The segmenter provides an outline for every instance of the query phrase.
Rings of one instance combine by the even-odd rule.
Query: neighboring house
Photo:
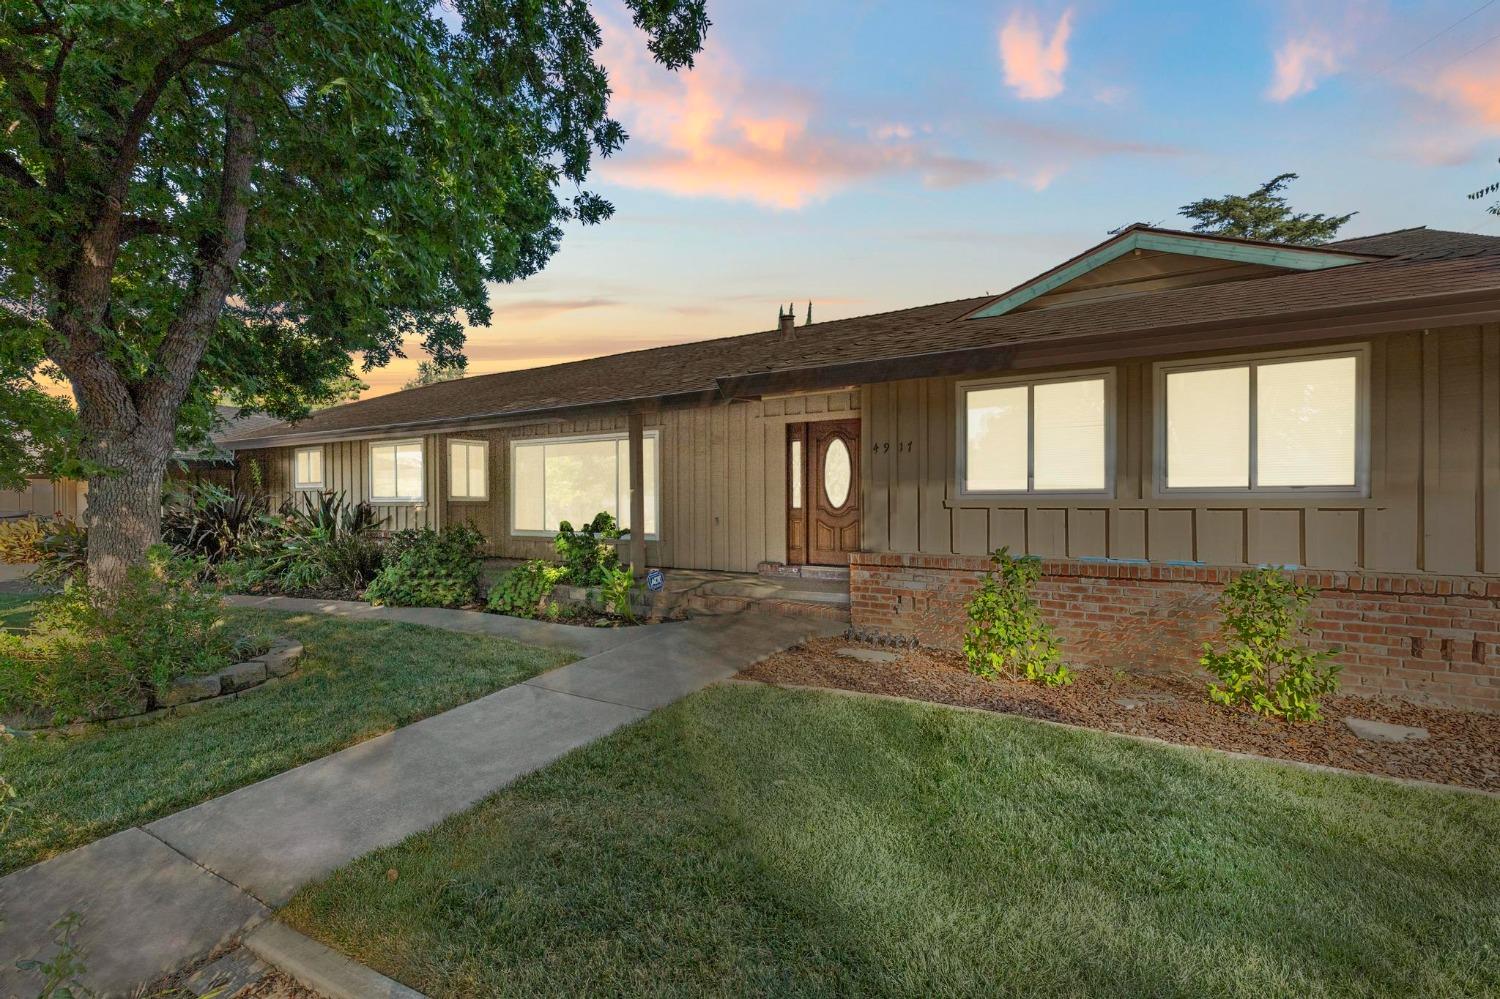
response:
[[[217,443],[221,437],[231,433],[243,433],[280,423],[276,419],[260,414],[249,413],[242,415],[238,406],[217,406],[217,425],[204,448],[177,452],[168,473],[170,478],[214,481],[231,489],[237,482],[237,469],[234,454]],[[79,520],[87,510],[87,482],[67,478],[52,480],[36,476],[28,480],[25,490],[0,490],[0,520],[33,517]]]
[[[962,599],[996,547],[1048,558],[1041,596],[1076,660],[1190,661],[1213,624],[1216,589],[1234,570],[1263,563],[1300,567],[1326,592],[1317,609],[1321,637],[1341,645],[1351,685],[1500,708],[1500,238],[1415,228],[1308,249],[1134,226],[1008,292],[911,309],[712,340],[426,386],[322,411],[299,423],[231,432],[222,440],[279,495],[335,489],[372,502],[393,527],[473,522],[501,557],[543,556],[559,520],[585,521],[600,508],[645,525],[645,561],[656,566],[753,572],[764,564],[850,565],[854,627],[952,645],[962,630]]]

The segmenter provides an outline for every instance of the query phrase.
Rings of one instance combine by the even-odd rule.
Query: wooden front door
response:
[[[788,432],[788,563],[795,564],[847,565],[850,553],[860,549],[859,471],[859,420],[842,420],[789,425]]]

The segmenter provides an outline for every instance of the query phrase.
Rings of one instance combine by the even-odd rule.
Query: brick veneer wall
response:
[[[1315,644],[1340,647],[1344,689],[1350,692],[1384,694],[1487,711],[1500,711],[1500,578],[1305,571],[1293,575],[1321,591],[1311,611]],[[1196,670],[1201,644],[1217,632],[1216,605],[1222,586],[1242,570],[1229,568],[1046,559],[1035,596],[1065,645],[1065,657],[1072,662],[1141,671]],[[937,647],[959,647],[962,638],[965,602],[990,563],[977,557],[861,553],[851,559],[851,622],[858,633],[908,638]]]

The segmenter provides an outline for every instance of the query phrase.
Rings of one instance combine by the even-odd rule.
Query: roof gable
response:
[[[1368,261],[1376,257],[1347,250],[1294,246],[1212,236],[1136,225],[1022,284],[970,314],[969,318],[989,318],[1021,310],[1147,293],[1164,289],[1264,277],[1296,271],[1314,271]]]

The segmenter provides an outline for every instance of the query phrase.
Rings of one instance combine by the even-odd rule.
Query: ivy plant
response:
[[[1061,653],[1052,628],[1042,617],[1030,591],[1041,576],[1041,560],[1034,556],[1012,556],[1007,548],[1000,548],[991,555],[992,567],[966,605],[968,624],[964,637],[964,652],[970,670],[980,676],[1030,680],[1052,686],[1070,683],[1072,678],[1066,666],[1060,662]]]
[[[555,587],[565,577],[566,569],[541,560],[532,560],[510,570],[490,589],[486,608],[492,612],[526,618],[537,618],[551,611],[556,605],[548,605],[548,599]]]
[[[1315,721],[1320,718],[1318,697],[1337,690],[1340,665],[1332,661],[1337,650],[1312,650],[1298,637],[1308,633],[1309,607],[1318,593],[1275,567],[1264,567],[1241,574],[1226,587],[1220,601],[1222,649],[1205,642],[1200,663],[1219,680],[1208,685],[1210,700],[1229,706],[1243,705],[1260,714],[1295,721]]]

